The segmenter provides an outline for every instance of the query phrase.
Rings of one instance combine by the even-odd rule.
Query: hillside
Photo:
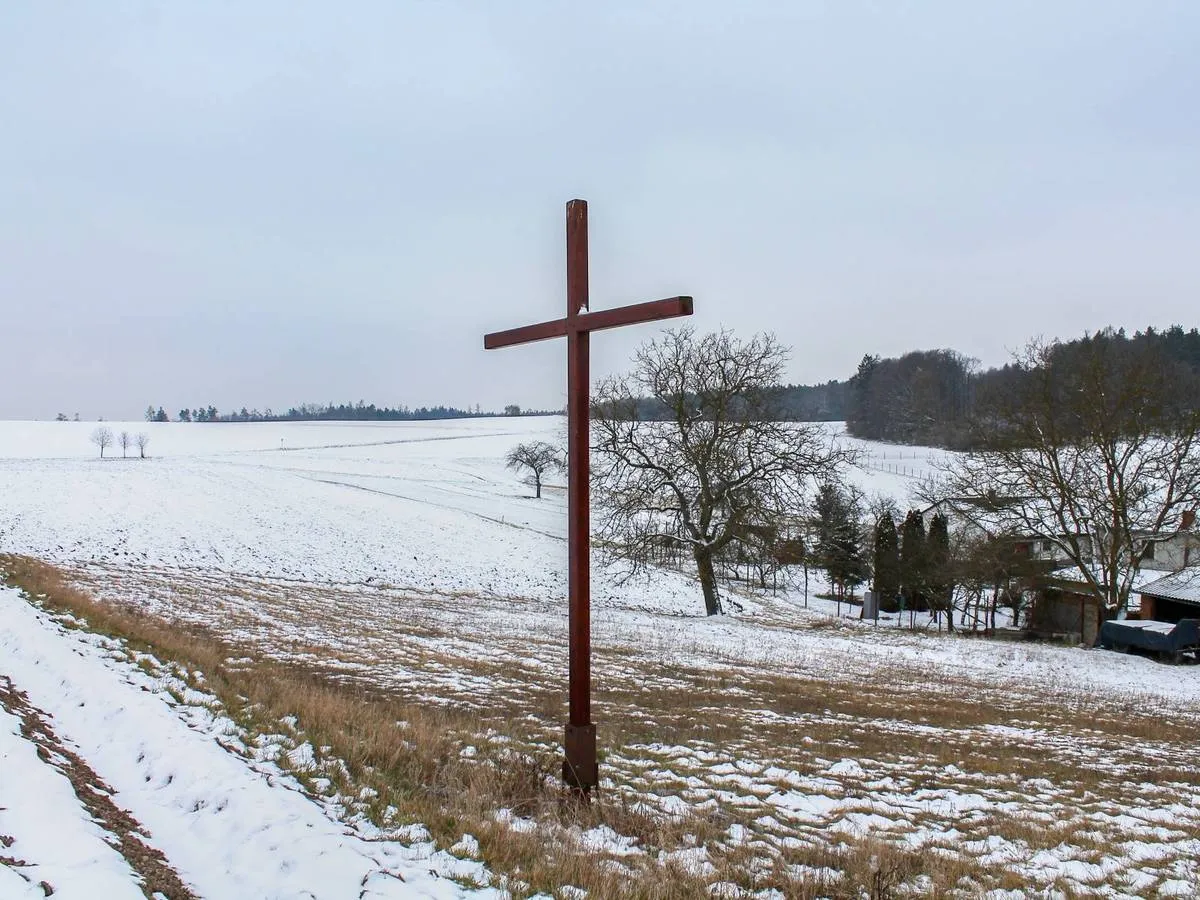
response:
[[[1196,878],[1200,835],[1200,770],[1184,752],[1200,739],[1200,682],[1139,656],[924,633],[840,617],[815,573],[806,598],[798,570],[776,592],[739,590],[740,612],[708,620],[689,574],[662,570],[628,582],[596,554],[594,636],[597,719],[605,752],[600,800],[568,825],[553,791],[563,717],[566,652],[564,498],[553,486],[541,502],[503,466],[503,453],[517,440],[557,437],[558,420],[513,418],[377,425],[333,423],[129,425],[150,430],[150,460],[98,459],[83,423],[0,423],[0,553],[41,557],[56,568],[0,557],[15,590],[0,591],[0,645],[11,690],[23,692],[147,831],[146,840],[199,896],[222,897],[241,879],[280,890],[311,877],[315,896],[337,899],[355,877],[384,897],[396,884],[369,881],[376,869],[402,874],[415,895],[458,896],[454,873],[528,897],[576,885],[597,898],[624,896],[629,883],[669,884],[678,896],[819,894],[870,886],[884,858],[896,887],[1110,890],[1169,893]],[[867,466],[852,475],[866,490],[906,497],[909,484],[945,451],[861,443]],[[62,880],[63,862],[38,836],[29,806],[6,802],[0,825],[27,866]],[[182,842],[203,834],[244,791],[257,813],[205,855]],[[397,756],[361,759],[353,710],[367,710]],[[62,775],[41,770],[28,740],[6,738],[5,748],[29,776],[65,788]],[[83,815],[66,789],[50,814],[77,830]],[[327,883],[305,874],[306,859],[328,859]],[[132,879],[117,857],[96,864],[115,878]],[[263,844],[237,839],[260,826],[280,838]],[[170,761],[173,746],[186,747],[187,765]],[[298,827],[309,839],[289,847]]]

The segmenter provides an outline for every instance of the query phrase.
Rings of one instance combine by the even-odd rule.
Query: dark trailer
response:
[[[1174,623],[1140,620],[1109,620],[1102,624],[1097,643],[1106,649],[1121,650],[1136,648],[1154,652],[1169,659],[1178,660],[1187,653],[1200,660],[1200,619],[1183,619]]]

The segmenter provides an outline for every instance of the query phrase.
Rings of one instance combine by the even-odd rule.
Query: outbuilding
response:
[[[1140,589],[1141,600],[1140,619],[1170,623],[1176,623],[1184,619],[1200,619],[1200,565],[1192,565],[1145,584]]]

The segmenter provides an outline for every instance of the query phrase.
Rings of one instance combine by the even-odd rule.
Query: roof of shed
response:
[[[1200,565],[1193,565],[1145,584],[1138,590],[1141,594],[1200,605]]]

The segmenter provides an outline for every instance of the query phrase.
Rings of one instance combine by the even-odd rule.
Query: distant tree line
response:
[[[484,411],[478,405],[472,410],[440,405],[432,407],[380,407],[360,401],[354,403],[302,404],[279,414],[268,408],[264,410],[243,408],[223,413],[214,406],[180,409],[176,420],[183,422],[269,422],[292,421],[406,421],[508,416],[537,416],[561,414],[561,410],[524,410],[518,405],[507,405],[503,413]],[[163,407],[147,406],[145,416],[147,421],[170,421]]]
[[[786,385],[778,389],[777,402],[780,414],[787,420],[812,422],[821,421],[842,421],[846,420],[848,382],[832,380],[823,384],[815,385]]]
[[[971,449],[979,432],[978,421],[993,414],[989,411],[1007,406],[1012,397],[1020,394],[1038,374],[1021,359],[1001,367],[978,372],[978,361],[950,349],[912,352],[898,358],[886,359],[867,354],[862,360],[855,375],[844,385],[845,417],[849,434],[864,439]],[[1075,368],[1102,348],[1110,352],[1160,360],[1161,365],[1176,368],[1183,377],[1163,384],[1160,403],[1200,405],[1194,382],[1200,374],[1200,331],[1174,326],[1162,332],[1151,328],[1128,337],[1124,330],[1106,329],[1069,342],[1055,342],[1050,363],[1063,370]]]

